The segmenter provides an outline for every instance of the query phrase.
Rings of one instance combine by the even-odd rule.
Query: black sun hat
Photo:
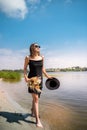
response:
[[[60,84],[60,81],[58,79],[54,78],[50,79],[48,78],[45,83],[46,87],[51,90],[55,90],[55,89],[59,88]]]

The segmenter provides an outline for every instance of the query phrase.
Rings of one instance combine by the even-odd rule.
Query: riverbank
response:
[[[24,108],[20,105],[19,104],[21,103],[16,102],[10,94],[8,94],[7,90],[1,86],[0,87],[0,126],[1,130],[16,130],[33,130],[33,129],[37,130],[42,128],[37,128],[35,122],[35,118],[31,117],[31,111],[30,113],[31,106],[28,107],[28,109]],[[66,129],[68,130],[72,130],[74,129],[70,127],[72,120],[71,111],[67,108],[63,106],[56,104],[56,102],[50,102],[46,100],[46,102],[42,97],[40,100],[40,114],[42,123],[44,127],[43,129],[46,130],[62,130]],[[23,88],[21,86],[20,94],[23,93],[21,92]],[[18,85],[17,88],[15,88],[16,91],[20,91],[18,89]],[[13,88],[13,92],[14,94],[14,90]],[[44,96],[44,93],[43,94]]]
[[[0,129],[3,130],[16,130],[14,129],[19,130],[35,130],[33,129],[37,130],[42,129],[37,127],[36,128],[35,118],[33,117],[31,117],[31,113],[30,111],[23,108],[11,98],[5,90],[0,86]],[[43,122],[43,124],[45,124],[43,129],[45,130],[49,130],[48,124],[47,126],[46,123]]]

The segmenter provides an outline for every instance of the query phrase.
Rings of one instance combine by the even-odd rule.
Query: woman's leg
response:
[[[35,113],[34,104],[34,100],[32,100],[32,104],[31,113],[33,117],[35,117]]]
[[[39,118],[39,110],[38,101],[39,99],[37,94],[32,94],[34,107],[33,109],[34,109],[36,119],[36,123],[38,127],[43,127]]]

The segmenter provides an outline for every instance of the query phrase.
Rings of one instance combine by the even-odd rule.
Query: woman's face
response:
[[[30,55],[33,56],[36,54],[34,53],[38,53],[39,56],[40,54],[40,46],[38,44],[34,43],[35,44],[31,44],[30,49]]]
[[[34,45],[34,49],[36,52],[40,52],[40,46],[37,44]]]

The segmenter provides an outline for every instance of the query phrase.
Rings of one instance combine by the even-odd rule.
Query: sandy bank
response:
[[[0,129],[3,130],[35,130],[33,129],[38,130],[42,128],[37,128],[35,122],[35,118],[31,117],[31,116],[30,112],[21,107],[21,106],[14,101],[13,100],[8,94],[7,92],[0,87]],[[49,128],[46,124],[46,123],[43,122],[44,128],[42,129],[47,130],[49,130]]]
[[[28,110],[22,107],[15,101],[13,99],[7,92],[4,86],[4,90],[3,88],[1,84],[0,85],[0,129],[3,130],[35,130],[33,129],[38,130],[42,128],[37,128],[35,122],[35,118],[31,117],[31,112],[29,111],[31,106],[29,106]],[[72,113],[69,109],[64,106],[60,106],[60,104],[56,104],[56,102],[49,102],[49,100],[45,100],[41,98],[40,101],[40,114],[42,123],[44,127],[43,130],[73,130],[70,126],[72,122],[72,117],[71,113]],[[14,91],[19,91],[17,85],[17,89]]]

